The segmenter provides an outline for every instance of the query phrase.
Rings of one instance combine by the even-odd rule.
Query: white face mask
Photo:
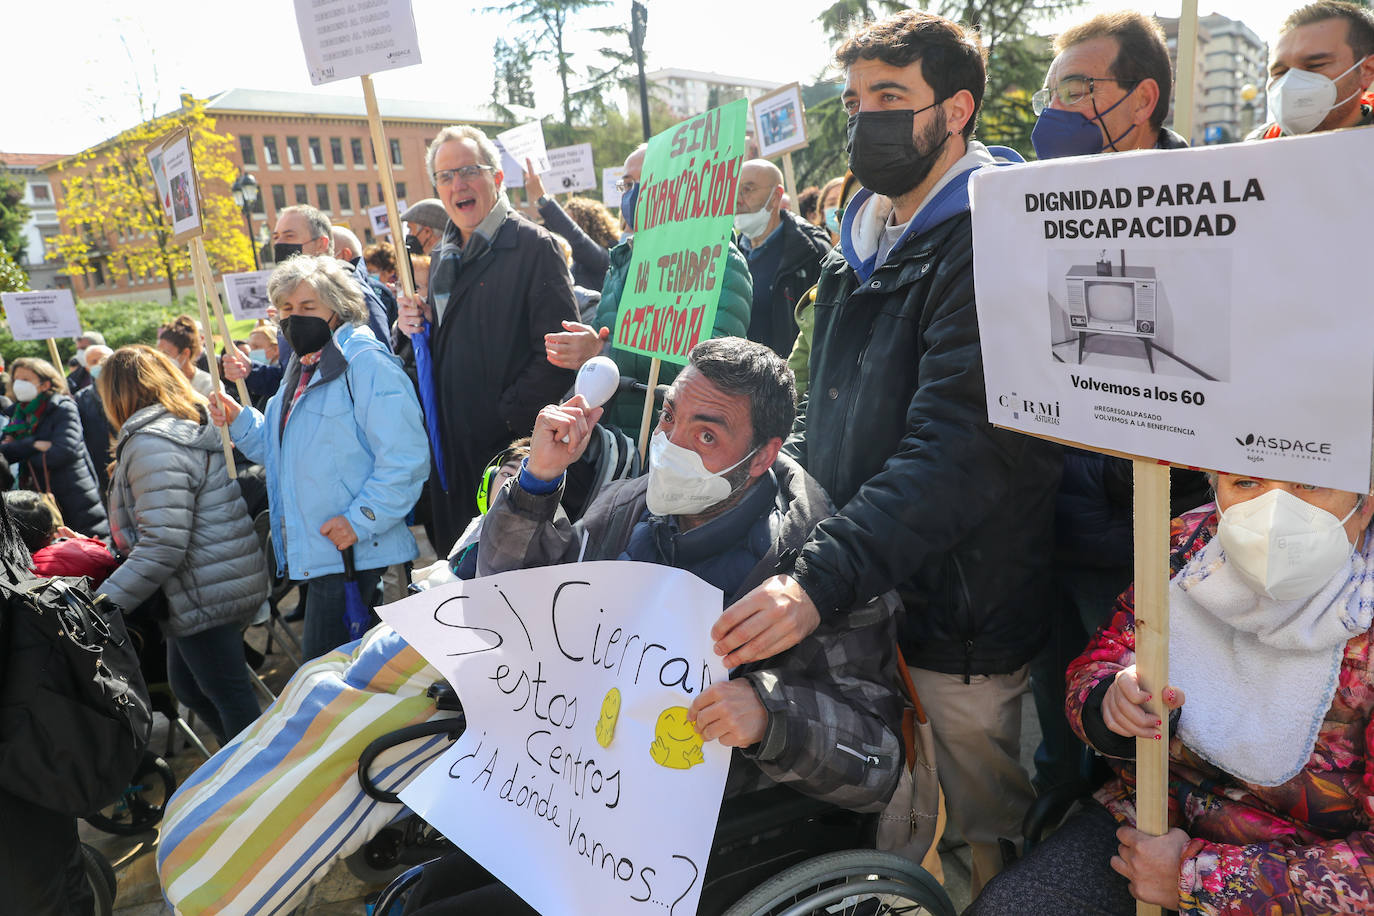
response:
[[[1221,514],[1217,535],[1229,563],[1253,591],[1280,601],[1306,599],[1317,593],[1349,562],[1353,548],[1342,525],[1356,513],[1354,508],[1342,519],[1281,489],[1275,489],[1249,500],[1234,505]]]
[[[768,202],[767,201],[756,211],[749,213],[736,212],[734,219],[735,229],[743,236],[752,240],[763,234],[772,216],[772,212],[768,208]]]
[[[14,380],[12,384],[15,397],[16,400],[22,403],[27,403],[37,397],[38,393],[37,386],[33,383],[26,380]]]
[[[1338,89],[1335,81],[1321,74],[1299,69],[1290,69],[1269,85],[1267,92],[1269,110],[1284,134],[1298,135],[1310,132],[1320,125],[1330,111],[1349,101],[1360,93],[1358,86],[1351,95],[1340,101],[1336,100]],[[1362,58],[1334,79],[1339,80],[1360,66],[1366,58]]]
[[[671,443],[665,433],[657,430],[651,439],[647,495],[647,506],[652,513],[659,516],[680,515],[696,515],[729,498],[733,491],[731,484],[724,476],[753,457],[757,448],[731,466],[715,473],[707,470],[699,454],[694,451]]]

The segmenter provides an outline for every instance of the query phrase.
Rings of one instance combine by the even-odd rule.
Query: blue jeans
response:
[[[248,671],[243,648],[242,628],[237,624],[223,624],[189,636],[167,637],[168,680],[177,698],[207,723],[222,745],[257,719],[260,709]]]
[[[310,579],[306,590],[303,641],[303,656],[306,661],[316,658],[352,640],[343,618],[345,581],[342,572]],[[385,567],[368,570],[357,570],[356,580],[362,597],[370,612],[378,601],[377,594]],[[369,615],[374,625],[378,620],[374,612]]]

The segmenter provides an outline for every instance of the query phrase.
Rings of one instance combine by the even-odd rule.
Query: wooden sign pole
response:
[[[232,335],[217,291],[213,283],[213,276],[204,247],[202,239],[198,237],[192,240],[193,255],[196,259],[199,267],[197,276],[205,288],[204,293],[211,306],[218,324],[226,350],[233,346]],[[235,382],[241,406],[250,406],[251,399],[244,380],[240,379]]]
[[[211,324],[208,304],[205,290],[207,278],[202,278],[200,263],[195,254],[200,243],[200,238],[192,238],[189,244],[191,252],[191,266],[199,307],[202,327],[209,345]],[[237,479],[236,467],[233,457],[233,445],[226,425],[219,427],[225,456],[227,472],[231,479]],[[208,348],[207,356],[208,370],[212,378],[213,390],[217,392],[221,390],[221,380],[219,374],[217,361],[211,344]]]
[[[1135,620],[1137,674],[1140,686],[1153,697],[1145,705],[1163,724],[1164,740],[1136,738],[1136,802],[1138,830],[1159,837],[1168,832],[1168,712],[1163,703],[1163,690],[1168,686],[1169,618],[1168,590],[1169,576],[1169,468],[1156,462],[1138,458],[1133,461],[1134,492]],[[1197,48],[1198,0],[1184,0],[1180,17],[1176,79],[1175,128],[1190,141],[1193,129],[1194,80]],[[1161,916],[1162,907],[1137,901],[1137,916]]]
[[[646,460],[647,448],[652,424],[655,401],[655,390],[657,386],[661,363],[661,358],[655,357],[651,361],[651,365],[648,380],[648,387],[642,416],[642,420],[638,446],[639,455],[642,467]]]
[[[380,116],[371,75],[362,75],[361,80],[374,152],[374,158],[379,169],[383,194],[393,241],[396,248],[396,268],[404,295],[408,297],[414,297],[414,283],[411,275],[409,259],[402,252],[404,234],[402,230],[394,185],[389,148]],[[397,245],[397,239],[403,240]]]
[[[63,366],[57,346],[54,338],[47,338],[47,342],[53,366],[59,374],[66,375],[62,371]]]
[[[794,169],[791,151],[783,153],[783,157],[785,185],[785,189],[792,203],[793,213],[799,212],[796,209],[799,205]]]

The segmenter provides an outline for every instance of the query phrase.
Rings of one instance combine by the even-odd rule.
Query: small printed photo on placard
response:
[[[167,206],[170,211],[174,242],[183,242],[203,233],[198,185],[189,135],[184,129],[172,133],[162,144],[160,153],[167,183]]]
[[[1053,249],[1047,253],[1050,356],[1055,362],[1094,368],[1109,368],[1214,381],[1229,380],[1231,360],[1229,348],[1231,268],[1230,250],[1154,251],[1147,249]]]
[[[267,319],[270,302],[267,292],[267,286],[272,270],[250,272],[226,273],[223,277],[228,305],[231,313],[236,320],[249,319]]]
[[[804,111],[799,84],[793,83],[755,99],[752,104],[754,118],[755,138],[758,144],[758,158],[769,158],[806,147],[809,141],[806,135]]]

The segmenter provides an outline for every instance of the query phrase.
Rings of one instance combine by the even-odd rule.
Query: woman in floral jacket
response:
[[[1173,521],[1170,591],[1170,681],[1161,698],[1173,712],[1167,728],[1142,705],[1148,697],[1135,678],[1133,590],[1119,597],[1113,619],[1069,668],[1066,713],[1077,735],[1105,755],[1117,774],[1086,806],[1024,860],[992,883],[965,914],[1133,914],[1136,898],[1187,914],[1289,916],[1374,912],[1374,775],[1365,762],[1374,744],[1374,661],[1369,632],[1374,609],[1374,538],[1366,536],[1374,506],[1367,497],[1348,492],[1223,474],[1215,483],[1218,509],[1208,505]],[[1135,830],[1133,742],[1137,736],[1170,741],[1169,833],[1152,838]]]

